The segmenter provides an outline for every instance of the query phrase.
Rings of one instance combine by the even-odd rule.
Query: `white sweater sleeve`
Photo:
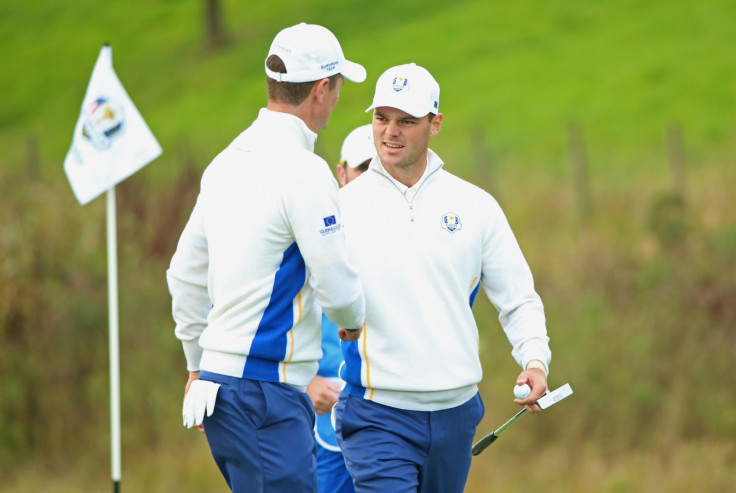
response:
[[[285,194],[284,205],[290,225],[310,275],[310,284],[314,288],[318,302],[326,316],[339,326],[351,329],[362,328],[365,316],[365,303],[362,287],[356,270],[349,262],[338,202],[338,187],[326,164],[320,160],[318,172],[305,175],[304,182],[300,183],[298,189]]]
[[[208,246],[203,230],[201,204],[198,200],[181,236],[167,273],[167,280],[172,299],[172,313],[176,324],[175,335],[182,343],[189,371],[198,371],[202,352],[199,342],[199,337],[207,325],[207,318],[212,306],[208,291]]]
[[[551,357],[543,305],[539,295],[535,292],[532,274],[503,212],[495,200],[488,196],[487,215],[488,221],[484,235],[482,271],[481,281],[488,297],[499,312],[499,320],[512,347],[512,355],[520,366],[525,369],[530,360],[538,360],[548,367]]]

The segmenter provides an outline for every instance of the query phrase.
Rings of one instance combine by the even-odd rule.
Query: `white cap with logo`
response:
[[[348,134],[343,143],[340,154],[341,158],[340,164],[345,163],[352,168],[356,168],[368,160],[372,159],[376,154],[376,150],[373,137],[372,124],[368,124],[356,128]]]
[[[275,55],[279,56],[285,65],[287,73],[274,72],[267,67],[265,69],[267,76],[280,82],[307,82],[319,80],[340,73],[346,78],[354,82],[363,82],[366,77],[366,70],[362,65],[346,60],[339,42],[332,32],[325,27],[312,24],[302,23],[282,30],[275,37],[268,52],[268,56]]]
[[[396,108],[407,113],[416,118],[420,118],[430,113],[438,114],[440,89],[438,84],[429,72],[424,68],[413,63],[388,68],[378,79],[372,105],[366,111],[379,107],[389,107]]]

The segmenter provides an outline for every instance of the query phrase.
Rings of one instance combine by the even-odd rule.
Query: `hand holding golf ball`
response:
[[[515,398],[519,399],[523,399],[529,396],[531,392],[531,389],[528,384],[524,384],[522,385],[516,385],[513,390],[513,391]]]

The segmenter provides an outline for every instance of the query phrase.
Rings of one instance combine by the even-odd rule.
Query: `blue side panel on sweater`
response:
[[[343,355],[345,359],[345,363],[340,369],[340,377],[348,383],[346,390],[352,387],[356,387],[360,391],[359,389],[365,390],[361,381],[361,369],[362,363],[358,348],[358,341],[352,341],[348,342],[344,341],[341,344]]]
[[[287,342],[287,334],[293,325],[293,301],[303,286],[306,278],[306,267],[297,244],[293,243],[284,253],[282,262],[275,276],[271,298],[265,310],[250,349],[249,356],[245,365],[243,377],[275,382],[279,382],[278,368],[279,362],[283,360],[286,353]]]

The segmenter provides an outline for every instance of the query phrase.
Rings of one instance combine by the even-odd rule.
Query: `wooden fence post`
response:
[[[496,200],[500,202],[499,192],[501,191],[496,182],[495,169],[493,158],[481,126],[474,126],[474,130],[471,134],[471,142],[476,178],[480,187],[488,191]]]
[[[678,124],[673,124],[668,127],[666,134],[668,156],[670,161],[673,180],[673,184],[674,192],[679,195],[684,199],[686,194],[686,162],[681,128]]]
[[[593,212],[593,203],[588,174],[588,162],[582,130],[577,123],[572,122],[568,124],[568,138],[569,152],[571,163],[576,201],[576,205],[579,217],[583,222],[587,222]]]
[[[38,178],[39,172],[39,146],[37,137],[34,135],[30,135],[26,141],[26,163],[25,170],[27,178],[32,180]]]
[[[222,8],[220,0],[205,0],[205,21],[207,40],[208,44],[212,47],[218,47],[227,43],[227,37],[223,24],[223,19]]]

